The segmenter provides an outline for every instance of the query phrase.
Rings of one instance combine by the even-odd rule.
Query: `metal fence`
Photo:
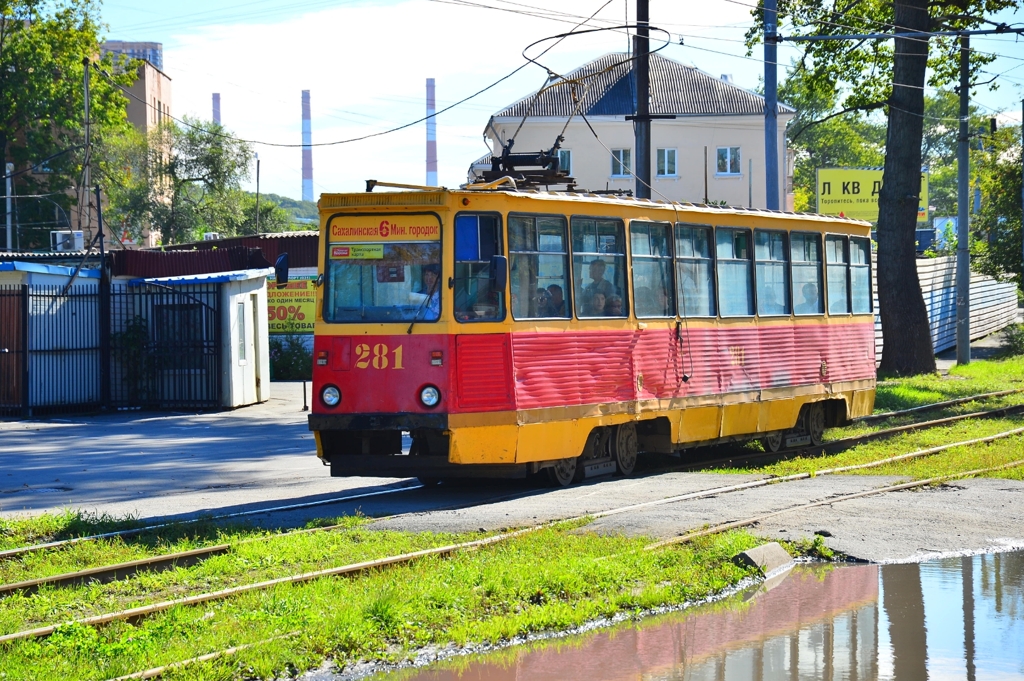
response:
[[[0,417],[25,417],[105,408],[122,409],[193,409],[216,408],[221,404],[222,358],[219,284],[172,287],[158,285],[128,286],[22,286],[0,286]]]

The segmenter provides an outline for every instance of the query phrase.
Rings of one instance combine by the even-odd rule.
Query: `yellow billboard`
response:
[[[268,330],[270,334],[312,334],[314,329],[316,295],[315,278],[298,278],[291,276],[285,288],[277,289],[272,276],[268,281]]]
[[[883,169],[819,168],[816,174],[817,213],[840,216],[878,223],[878,200],[882,185]],[[927,173],[921,173],[921,188],[918,205],[918,223],[928,223],[928,212],[929,190]]]

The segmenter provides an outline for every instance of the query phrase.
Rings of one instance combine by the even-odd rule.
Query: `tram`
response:
[[[875,348],[869,223],[836,217],[672,203],[584,193],[524,190],[500,181],[452,190],[428,187],[322,195],[310,430],[315,433],[318,455],[333,475],[415,476],[428,485],[444,478],[544,476],[560,487],[596,474],[631,474],[640,452],[669,453],[709,444],[760,438],[767,450],[821,442],[824,430],[872,412],[875,392]]]

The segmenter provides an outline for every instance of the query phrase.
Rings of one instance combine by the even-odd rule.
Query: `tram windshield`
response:
[[[417,242],[360,243],[330,244],[325,272],[325,300],[323,314],[325,321],[332,322],[436,322],[440,316],[441,268],[441,247],[439,241]]]

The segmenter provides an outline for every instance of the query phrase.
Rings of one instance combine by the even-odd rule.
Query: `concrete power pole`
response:
[[[956,326],[957,360],[958,365],[968,365],[971,359],[970,336],[970,271],[969,248],[969,61],[969,36],[963,34],[960,38],[960,89],[958,163],[958,208],[956,274]]]
[[[763,18],[764,28],[764,73],[765,95],[765,153],[766,209],[773,210],[780,210],[777,102],[777,0],[764,0]]]
[[[438,186],[437,163],[436,122],[435,80],[427,77],[426,85],[426,186]]]
[[[83,170],[83,183],[79,195],[80,199],[78,217],[78,229],[83,230],[83,211],[88,211],[89,197],[91,153],[90,93],[90,62],[89,58],[83,58],[82,62],[84,67],[84,121],[85,143],[85,162]],[[91,241],[86,238],[86,242]]]
[[[636,114],[634,122],[636,155],[634,172],[635,176],[635,197],[649,199],[651,195],[651,158],[650,154],[651,140],[651,125],[649,109],[650,88],[649,83],[649,0],[637,0],[637,33],[634,39],[635,48],[634,52],[637,94],[636,105]]]

